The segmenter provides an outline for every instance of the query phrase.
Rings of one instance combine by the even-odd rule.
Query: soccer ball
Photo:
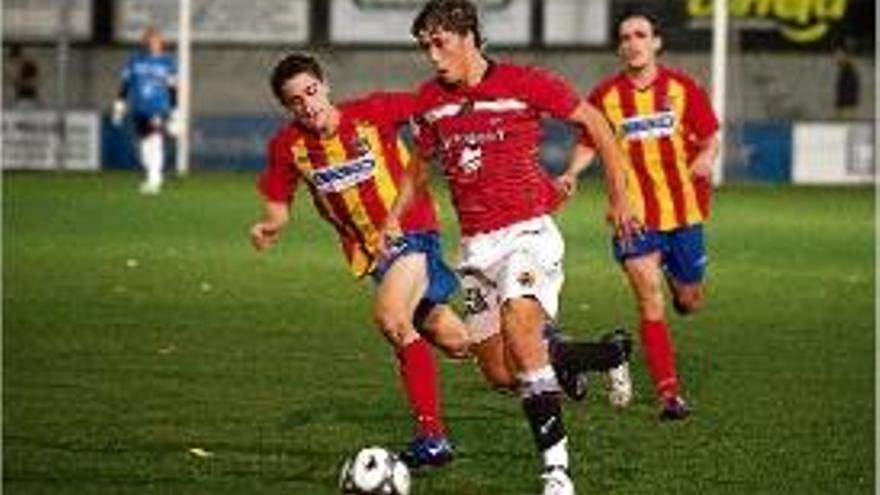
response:
[[[351,495],[408,495],[410,490],[410,474],[408,468],[396,455],[381,447],[370,447],[362,449],[346,460],[341,470],[339,483],[342,494]]]

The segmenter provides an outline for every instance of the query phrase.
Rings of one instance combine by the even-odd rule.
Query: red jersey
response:
[[[564,120],[571,115],[579,101],[576,91],[562,79],[542,69],[522,67],[504,63],[491,63],[483,79],[474,87],[453,86],[434,80],[424,83],[417,94],[417,113],[414,123],[416,141],[425,156],[437,156],[450,186],[452,198],[464,237],[493,230],[554,211],[562,199],[551,178],[539,164],[540,119],[545,113]]]
[[[371,272],[377,258],[378,232],[398,194],[400,184],[410,163],[409,151],[399,135],[399,125],[408,122],[412,115],[414,99],[410,94],[372,94],[365,98],[340,104],[340,124],[335,136],[323,138],[290,122],[277,131],[269,144],[267,165],[258,182],[259,190],[268,201],[292,203],[300,179],[306,183],[319,214],[335,228],[352,272],[359,277]],[[399,221],[404,232],[437,231],[438,225],[434,203],[429,194],[425,193],[416,197]]]
[[[682,72],[659,66],[656,79],[646,88],[636,88],[629,77],[621,73],[600,82],[588,96],[588,100],[606,116],[622,148],[630,158],[627,173],[627,190],[633,212],[650,228],[665,231],[684,226],[702,223],[708,217],[711,186],[706,179],[695,182],[688,167],[699,149],[698,143],[714,134],[718,128],[718,123],[705,92],[692,78]],[[585,141],[591,145],[589,136],[585,135]]]

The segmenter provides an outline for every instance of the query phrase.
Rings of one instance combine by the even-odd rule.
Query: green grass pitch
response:
[[[410,425],[388,348],[370,324],[370,283],[355,283],[345,270],[332,231],[318,220],[302,190],[291,229],[276,250],[258,256],[248,245],[247,228],[260,212],[251,174],[204,174],[173,182],[159,198],[136,194],[137,176],[128,173],[76,174],[6,173],[3,182],[3,489],[8,494],[222,494],[333,495],[341,459],[360,447],[375,444],[398,448],[409,437]],[[580,494],[866,494],[874,492],[875,220],[872,188],[792,188],[730,185],[718,192],[709,229],[711,302],[702,314],[692,318],[671,317],[681,373],[696,413],[684,424],[659,424],[639,351],[635,357],[636,400],[621,414],[610,408],[596,379],[587,403],[566,405],[574,476]],[[516,400],[487,390],[473,364],[442,361],[445,410],[460,456],[450,467],[415,477],[413,495],[537,494],[536,459]],[[561,321],[569,333],[591,338],[619,323],[634,327],[634,309],[622,276],[609,255],[599,187],[590,181],[558,217],[568,244]],[[456,229],[443,195],[447,256],[454,256]]]

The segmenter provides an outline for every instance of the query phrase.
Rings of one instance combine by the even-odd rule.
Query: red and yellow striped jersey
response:
[[[335,228],[351,270],[358,278],[367,274],[375,267],[379,239],[378,232],[399,192],[399,187],[409,165],[410,154],[399,133],[399,125],[408,121],[413,112],[413,96],[401,93],[382,93],[340,104],[340,121],[337,133],[331,137],[320,137],[293,123],[286,124],[276,132],[269,145],[267,166],[260,177],[258,187],[266,200],[291,203],[300,179],[306,183],[319,214]],[[415,198],[399,222],[405,233],[438,231],[435,204],[426,191]]]
[[[604,114],[628,158],[627,187],[628,196],[635,213],[648,228],[665,231],[688,225],[699,224],[708,218],[710,186],[706,180],[694,181],[689,168],[701,142],[718,131],[718,123],[704,90],[690,77],[680,71],[660,66],[655,80],[647,87],[637,88],[629,77],[621,72],[599,83],[588,96],[588,100]],[[585,143],[592,145],[589,136],[585,136]]]

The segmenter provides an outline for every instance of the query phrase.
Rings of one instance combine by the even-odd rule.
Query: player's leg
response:
[[[543,477],[545,494],[573,493],[573,485],[568,477],[569,457],[561,404],[561,389],[550,361],[549,354],[541,333],[546,315],[540,303],[532,297],[518,297],[505,300],[502,306],[502,335],[517,374],[521,402],[524,414],[532,432],[536,448],[541,455],[544,467]]]
[[[548,289],[547,299],[555,313],[557,292],[561,283],[561,272],[548,283],[543,265],[536,269],[535,256],[524,255],[520,266],[510,266],[510,252],[519,247],[521,230],[512,227],[504,231],[462,240],[462,256],[459,271],[465,301],[467,322],[473,344],[471,348],[488,380],[494,384],[508,387],[516,383],[525,416],[533,432],[536,444],[546,466],[545,493],[574,493],[566,471],[568,464],[567,442],[561,414],[560,389],[541,333],[548,313],[529,293],[534,292],[539,281]],[[561,261],[563,249],[562,239],[556,230],[545,251],[556,261]],[[535,275],[519,277],[521,283],[510,281],[517,278],[515,273]],[[561,265],[550,262],[551,271],[560,269]]]
[[[665,316],[661,274],[661,255],[659,251],[654,251],[647,254],[626,259],[623,266],[638,306],[640,321],[640,334],[645,359],[656,393],[664,408],[660,415],[665,415],[668,408],[672,407],[680,401],[680,384],[676,369],[674,349]],[[682,417],[688,414],[682,410]]]
[[[598,341],[588,341],[576,340],[562,334],[547,322],[544,331],[553,364],[562,368],[567,368],[577,372],[606,372],[626,361],[631,348],[631,340],[623,329],[617,329],[606,334]]]
[[[416,315],[413,319],[417,331],[433,345],[445,353],[447,357],[454,359],[464,359],[470,357],[470,341],[466,325],[455,311],[447,304],[436,304],[423,299],[416,311]],[[419,316],[422,312],[427,313],[423,316]]]
[[[628,405],[632,397],[632,387],[629,362],[632,346],[632,340],[629,334],[621,328],[616,329],[603,335],[598,342],[578,341],[560,337],[556,332],[548,332],[545,326],[545,334],[550,333],[547,341],[551,359],[558,380],[566,395],[575,400],[582,400],[587,394],[587,372],[598,372],[606,374],[609,401],[613,406],[622,407]]]
[[[452,449],[446,438],[446,428],[442,419],[437,366],[428,342],[421,338],[412,322],[412,317],[428,286],[426,254],[418,252],[403,255],[395,259],[383,274],[376,292],[374,316],[378,328],[395,348],[401,381],[417,426],[416,437],[404,453],[404,460],[412,467],[418,467],[426,464],[441,465],[452,459]]]
[[[471,351],[484,378],[494,389],[504,392],[513,392],[517,390],[518,383],[515,370],[512,363],[511,358],[505,347],[502,335],[498,332],[479,342],[472,344]]]
[[[673,306],[678,314],[685,315],[692,314],[700,310],[704,306],[706,297],[706,290],[702,283],[687,284],[683,283],[668,275],[667,274],[666,279],[673,296]]]
[[[679,314],[691,314],[701,309],[705,302],[706,292],[703,281],[708,260],[705,250],[702,225],[695,225],[678,229],[668,234],[668,245],[663,261],[665,277],[673,297],[673,306]]]
[[[497,267],[478,267],[468,260],[462,260],[462,267],[459,271],[464,297],[466,314],[472,343],[470,350],[475,357],[486,380],[495,388],[501,390],[516,390],[516,373],[500,335],[500,313],[498,284],[493,280],[497,275]],[[581,400],[586,394],[585,371],[622,371],[627,379],[612,381],[627,397],[631,396],[631,385],[628,379],[628,360],[631,343],[627,335],[609,334],[609,338],[598,342],[577,341],[563,337],[558,328],[548,319],[545,323],[543,335],[550,352],[551,362],[561,386],[567,395],[574,400]],[[549,254],[546,264],[556,273],[549,290],[555,294],[561,287],[562,275],[558,268],[560,259],[553,256],[553,248],[544,250]],[[468,246],[467,252],[477,252],[476,259],[490,259],[501,256],[483,252],[481,247]],[[502,246],[516,240],[505,240],[494,243]]]
[[[496,283],[492,279],[495,274],[492,267],[478,267],[464,258],[459,273],[464,300],[466,324],[470,338],[470,352],[474,357],[485,379],[494,389],[502,391],[515,391],[517,387],[516,373],[506,350],[501,332],[499,297]],[[467,251],[477,251],[475,248]]]
[[[559,338],[543,336],[549,351],[550,359],[560,385],[567,396],[574,400],[580,400],[585,397],[587,384],[584,373],[588,371],[603,372],[615,375],[616,379],[611,382],[610,398],[615,406],[625,406],[633,394],[629,377],[628,360],[631,350],[631,338],[626,334],[615,331],[605,335],[601,341],[591,342],[568,340],[556,340]],[[470,345],[470,354],[475,358],[484,377],[493,388],[502,391],[516,391],[517,386],[516,371],[500,333],[496,333]]]
[[[502,262],[496,279],[501,301],[501,332],[512,363],[516,371],[522,408],[533,435],[536,448],[541,455],[544,467],[544,494],[574,494],[574,488],[568,476],[569,460],[566,434],[561,407],[562,393],[543,334],[545,322],[556,317],[563,279],[562,264],[564,245],[563,238],[549,216],[513,226],[512,251]]]
[[[438,235],[421,233],[407,236],[411,249],[424,253],[427,278],[427,285],[411,319],[417,331],[434,345],[442,350],[447,356],[458,359],[469,357],[470,336],[466,326],[457,313],[448,305],[448,301],[460,285],[455,274],[443,259]]]
[[[161,127],[161,121],[158,117],[146,116],[135,116],[135,124],[138,135],[139,154],[140,161],[145,173],[145,179],[142,183],[140,189],[143,194],[156,194],[161,191],[162,183],[162,173],[164,165],[164,139]]]

